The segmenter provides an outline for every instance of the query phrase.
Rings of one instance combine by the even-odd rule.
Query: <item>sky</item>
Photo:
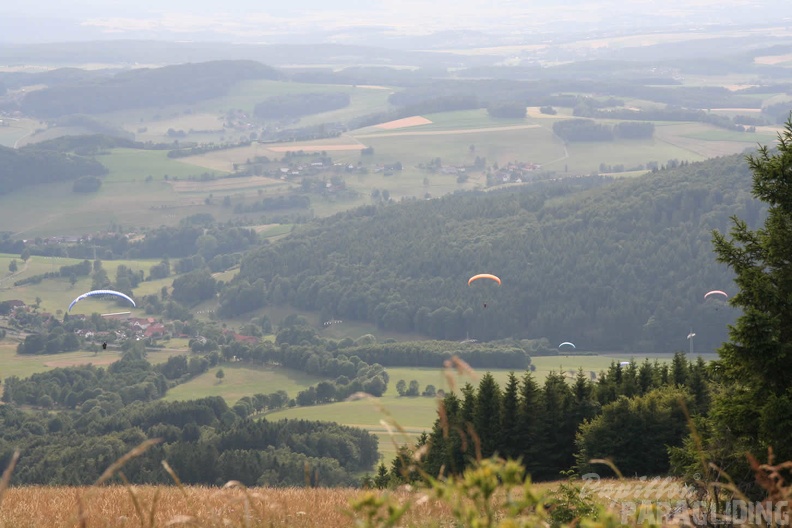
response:
[[[223,2],[203,0],[37,0],[33,2],[9,1],[0,3],[0,43],[50,42],[115,38],[151,38],[163,40],[196,39],[254,42],[266,42],[275,36],[292,34],[325,35],[362,27],[376,27],[395,34],[407,35],[452,30],[475,30],[488,32],[563,31],[601,30],[609,27],[651,25],[729,24],[792,21],[792,2],[787,0],[581,0],[336,0],[292,0],[276,2],[272,0],[228,0]]]

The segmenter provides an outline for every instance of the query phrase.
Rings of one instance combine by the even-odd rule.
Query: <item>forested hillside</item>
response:
[[[174,104],[187,104],[224,95],[229,88],[240,81],[250,79],[274,79],[278,75],[275,70],[255,61],[218,61],[193,64],[189,63],[153,69],[138,69],[120,73],[110,78],[100,78],[61,84],[32,92],[26,95],[21,104],[21,109],[24,113],[38,117],[49,118],[72,114],[95,114],[133,108]]]
[[[21,187],[41,183],[64,181],[70,181],[83,176],[97,176],[106,174],[107,170],[103,165],[92,159],[49,151],[44,151],[31,148],[18,150],[0,146],[0,194],[5,194]]]
[[[373,321],[383,329],[418,333],[441,339],[549,338],[553,343],[570,340],[586,350],[636,349],[644,352],[687,349],[686,335],[694,328],[697,351],[713,350],[726,338],[726,325],[737,315],[722,300],[704,300],[704,294],[713,288],[734,292],[731,274],[714,259],[711,230],[728,231],[732,214],[755,226],[763,217],[764,208],[750,196],[750,173],[743,156],[732,156],[662,171],[629,181],[615,181],[595,189],[579,191],[597,182],[585,177],[491,193],[464,193],[430,201],[366,207],[330,218],[283,240],[250,252],[242,261],[240,274],[221,295],[220,314],[233,315],[243,305],[252,310],[267,303],[289,303],[301,309],[319,311],[323,317]],[[479,281],[468,287],[467,278],[481,272],[497,274],[503,282]],[[240,302],[252,290],[259,292],[256,303]]]

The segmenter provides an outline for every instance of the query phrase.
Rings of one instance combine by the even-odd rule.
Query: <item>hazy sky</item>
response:
[[[630,24],[667,26],[674,24],[763,22],[779,22],[792,19],[792,0],[499,0],[331,0],[290,0],[276,2],[272,0],[68,0],[39,0],[28,2],[7,0],[0,3],[0,42],[37,42],[102,38],[155,38],[171,40],[205,37],[230,41],[267,40],[267,35],[327,31],[365,26],[387,26],[401,34],[420,34],[445,30],[466,29],[519,32],[542,27],[560,31],[590,28],[595,31],[616,23],[628,28]]]

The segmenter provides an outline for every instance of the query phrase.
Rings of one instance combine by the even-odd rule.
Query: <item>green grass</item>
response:
[[[212,396],[222,396],[231,406],[243,396],[251,396],[258,393],[268,394],[281,390],[285,390],[291,398],[296,397],[297,393],[324,379],[282,367],[255,367],[231,363],[216,367],[188,382],[180,385],[170,390],[164,399],[171,401],[178,400],[188,400]],[[221,381],[216,378],[216,373],[221,367],[226,375]]]
[[[36,236],[57,234],[76,235],[107,230],[114,224],[120,224],[131,230],[144,226],[176,225],[180,218],[193,214],[208,212],[221,220],[229,217],[232,213],[219,205],[209,206],[204,204],[204,196],[185,196],[173,191],[171,185],[164,180],[165,175],[182,179],[213,171],[168,159],[164,151],[115,149],[109,153],[96,158],[110,170],[98,192],[87,194],[73,193],[71,182],[57,183],[28,187],[0,197],[0,220],[5,230],[14,232],[15,236],[32,238]],[[146,182],[148,176],[152,176],[152,181]]]
[[[17,342],[9,338],[0,341],[0,381],[14,375],[25,379],[33,374],[47,371],[55,368],[86,364],[93,364],[104,367],[120,358],[119,351],[102,351],[97,354],[87,351],[78,351],[48,355],[16,355]],[[165,362],[170,356],[184,354],[188,352],[185,348],[176,348],[174,343],[172,348],[148,352],[147,357],[150,362],[154,364]]]
[[[79,295],[91,289],[91,277],[82,277],[72,286],[67,278],[46,279],[37,284],[13,286],[14,281],[35,275],[50,272],[57,272],[61,266],[72,265],[82,262],[82,259],[53,258],[38,256],[31,256],[26,264],[16,255],[0,254],[0,265],[6,272],[0,272],[0,301],[14,299],[19,299],[30,305],[34,303],[37,297],[41,299],[40,311],[58,314],[59,310],[65,312],[71,301]],[[115,311],[130,310],[137,315],[143,315],[141,310],[117,304],[111,300],[86,299],[75,305],[71,313],[88,315],[94,312],[105,313]],[[159,263],[159,260],[148,259],[144,260],[124,260],[102,261],[102,265],[111,279],[115,278],[118,266],[123,265],[134,271],[142,270],[146,276],[151,267]],[[132,297],[159,292],[163,286],[170,286],[174,277],[170,277],[158,281],[142,282]],[[11,276],[7,272],[9,262],[16,258],[19,270],[18,274]]]

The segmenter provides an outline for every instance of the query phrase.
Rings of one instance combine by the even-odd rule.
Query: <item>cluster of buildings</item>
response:
[[[499,168],[492,174],[488,177],[488,181],[492,184],[515,183],[521,183],[530,181],[534,179],[534,172],[541,169],[541,165],[528,162],[511,162]]]

